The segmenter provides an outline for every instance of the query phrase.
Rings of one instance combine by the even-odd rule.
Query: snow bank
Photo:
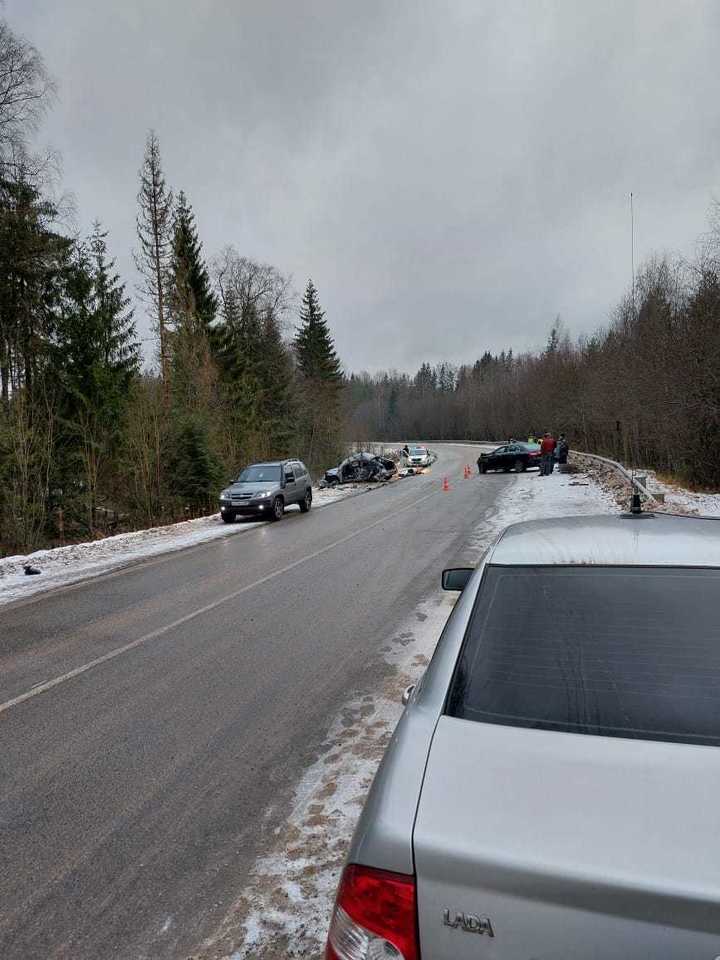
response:
[[[571,515],[589,515],[601,513],[617,513],[618,506],[612,494],[604,489],[589,473],[563,474],[556,472],[548,477],[543,477],[533,471],[518,475],[514,483],[507,487],[500,501],[496,526],[498,530],[512,523],[528,520]]]
[[[657,512],[666,512],[720,518],[720,493],[700,492],[691,491],[676,484],[661,481],[654,471],[636,468],[635,475],[647,477],[646,489],[651,494],[664,493],[664,503],[654,502],[647,508]],[[618,504],[624,509],[628,508],[631,492],[631,485],[621,472],[609,464],[602,463],[580,453],[572,452],[570,460],[588,472],[591,477],[600,483],[605,490],[610,493]]]
[[[440,592],[425,600],[388,640],[381,652],[391,669],[381,690],[356,694],[330,725],[317,761],[309,768],[296,788],[291,815],[270,843],[267,852],[256,863],[249,882],[218,933],[198,957],[224,957],[233,960],[271,960],[282,957],[321,958],[337,882],[347,846],[376,769],[402,711],[400,695],[407,685],[417,681],[426,667],[454,603],[454,595]],[[467,544],[464,560],[474,564],[503,527],[518,521],[548,517],[618,512],[614,499],[586,474],[541,476],[525,472],[504,487],[494,518],[478,526]]]
[[[678,485],[660,481],[654,471],[636,471],[647,476],[648,480],[648,490],[652,492],[659,491],[665,494],[665,508],[672,511],[676,510],[680,512],[710,517],[720,518],[720,493],[703,493],[691,491]]]
[[[0,559],[0,605],[31,596],[41,591],[67,585],[103,574],[136,561],[183,549],[223,537],[240,535],[258,526],[259,522],[245,520],[232,524],[225,524],[217,513],[211,516],[114,536],[94,541],[4,558]],[[360,484],[334,489],[314,490],[314,508],[320,508],[372,487]],[[27,563],[42,571],[39,576],[26,576],[23,569]]]
[[[0,559],[0,604],[31,596],[37,592],[91,578],[136,561],[164,553],[179,550],[218,538],[240,534],[259,524],[246,522],[230,525],[222,522],[220,514],[212,516],[105,538],[99,540]],[[25,576],[24,565],[29,563],[41,570],[40,576]]]

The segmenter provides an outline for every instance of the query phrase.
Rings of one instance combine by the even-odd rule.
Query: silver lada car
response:
[[[407,696],[408,703],[371,789],[341,878],[325,956],[332,960],[720,960],[720,520],[633,514],[534,521],[508,527],[475,571],[445,571],[445,586],[463,590],[422,681]]]

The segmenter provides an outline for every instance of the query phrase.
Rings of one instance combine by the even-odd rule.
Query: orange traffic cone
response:
[[[442,483],[442,488],[443,492],[447,492],[451,489],[450,488],[449,482],[447,477],[444,477]]]

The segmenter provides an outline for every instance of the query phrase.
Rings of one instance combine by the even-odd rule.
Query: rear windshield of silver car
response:
[[[720,571],[707,569],[590,567],[487,567],[447,699],[447,715],[486,723],[605,736],[711,745],[720,745]]]

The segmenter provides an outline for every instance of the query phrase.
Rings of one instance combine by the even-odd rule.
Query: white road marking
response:
[[[207,613],[253,589],[275,578],[284,574],[306,562],[314,559],[380,525],[389,519],[416,507],[421,503],[433,496],[437,495],[438,490],[434,490],[402,508],[397,509],[368,525],[352,532],[341,538],[257,580],[141,637],[50,680],[35,685],[29,690],[1,704],[0,709],[1,714],[20,704],[122,655],[194,619]]]

